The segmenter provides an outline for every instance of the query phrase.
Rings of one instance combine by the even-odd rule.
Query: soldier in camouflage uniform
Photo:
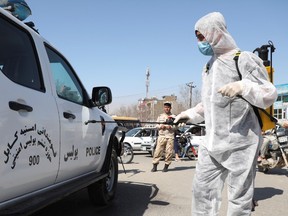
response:
[[[175,136],[174,135],[177,128],[175,126],[167,124],[159,124],[155,126],[158,130],[158,135],[156,148],[153,157],[152,165],[153,164],[152,172],[156,172],[157,170],[157,166],[163,154],[163,151],[165,151],[165,165],[163,170],[162,171],[167,173],[168,169],[168,168],[172,161],[173,154],[174,140]],[[157,122],[162,122],[164,123],[168,121],[173,122],[172,118],[176,117],[171,112],[171,103],[169,102],[165,102],[164,105],[164,113],[160,114],[161,115],[157,118]]]

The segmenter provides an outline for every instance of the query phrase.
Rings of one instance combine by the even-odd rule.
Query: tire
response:
[[[88,185],[88,190],[89,198],[92,203],[97,206],[103,206],[107,205],[112,201],[115,196],[117,187],[118,179],[118,163],[116,151],[113,148],[110,162],[108,176],[104,178],[99,181],[94,183],[89,186]]]
[[[193,152],[190,146],[187,150],[186,155],[190,160],[195,160],[197,158]]]
[[[124,152],[122,156],[121,155],[122,160],[122,161],[124,164],[131,163],[134,157],[134,153],[132,148],[128,143],[124,143]],[[121,161],[121,160],[119,161],[120,163]]]

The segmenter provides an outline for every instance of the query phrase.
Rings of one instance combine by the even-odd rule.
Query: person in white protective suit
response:
[[[278,95],[275,86],[269,81],[267,72],[260,58],[251,52],[243,51],[239,57],[238,63],[242,76],[241,81],[236,69],[234,58],[235,54],[239,49],[231,35],[227,30],[225,20],[222,14],[218,12],[214,12],[208,14],[197,21],[195,25],[195,32],[198,39],[198,47],[201,53],[208,56],[212,56],[204,68],[202,75],[202,102],[192,108],[182,112],[176,116],[174,123],[178,123],[180,120],[189,119],[188,122],[193,123],[199,123],[205,120],[206,130],[205,140],[199,149],[199,155],[193,182],[192,203],[192,215],[197,215],[210,216],[219,215],[219,210],[221,202],[221,195],[226,177],[227,179],[228,195],[228,206],[227,215],[232,216],[251,215],[252,201],[254,190],[254,178],[256,174],[256,165],[259,148],[262,139],[260,126],[251,104],[261,108],[266,108],[272,105]]]

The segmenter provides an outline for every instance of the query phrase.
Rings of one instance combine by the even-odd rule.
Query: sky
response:
[[[224,15],[228,30],[235,40],[239,48],[244,51],[253,51],[257,48],[272,41],[276,49],[272,57],[272,62],[274,70],[274,84],[288,84],[288,29],[287,25],[288,15],[288,0],[273,1],[269,0],[243,0],[239,1],[223,0],[84,0],[80,1],[72,0],[66,1],[52,0],[48,1],[32,0],[26,0],[33,13],[25,21],[33,21],[40,34],[61,52],[68,60],[75,70],[89,93],[94,86],[110,86],[114,98],[112,104],[108,106],[108,112],[112,113],[120,107],[135,104],[141,99],[146,97],[146,72],[148,67],[150,71],[150,77],[148,97],[155,97],[159,99],[166,95],[174,95],[179,96],[179,90],[188,83],[193,82],[197,89],[201,91],[201,73],[203,66],[210,59],[199,52],[194,31],[194,26],[198,19],[210,12],[218,11]]]

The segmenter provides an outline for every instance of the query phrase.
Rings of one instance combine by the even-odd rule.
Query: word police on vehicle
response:
[[[122,139],[117,134],[118,127],[114,120],[105,112],[104,106],[112,102],[112,94],[110,88],[104,86],[100,87],[94,87],[90,97],[72,66],[60,52],[34,29],[33,25],[22,22],[23,17],[12,14],[20,9],[22,4],[18,5],[13,0],[15,10],[11,12],[3,9],[0,3],[0,82],[1,88],[9,91],[2,93],[0,97],[0,127],[1,143],[0,148],[1,160],[0,172],[1,176],[0,215],[24,215],[32,213],[48,204],[85,187],[88,187],[88,194],[91,201],[96,205],[106,205],[112,201],[116,193],[118,178],[118,156],[121,156],[123,149]],[[95,125],[93,121],[101,121]],[[109,120],[112,123],[106,124]]]

